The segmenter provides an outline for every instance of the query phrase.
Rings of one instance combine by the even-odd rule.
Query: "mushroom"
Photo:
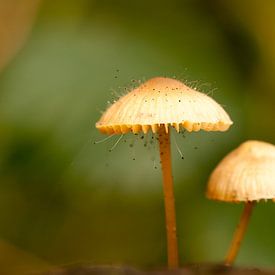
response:
[[[237,255],[243,238],[255,203],[261,200],[274,199],[275,195],[274,173],[275,169],[275,146],[266,142],[258,141],[246,141],[226,156],[218,165],[212,173],[209,180],[207,190],[207,198],[217,200],[228,202],[245,202],[244,209],[240,219],[239,225],[236,229],[232,242],[225,260],[225,265],[232,265]]]
[[[159,146],[162,169],[165,212],[166,219],[168,268],[178,268],[178,251],[175,210],[173,183],[171,163],[170,138],[170,126],[174,127],[178,133],[181,127],[185,128],[188,132],[201,130],[212,131],[225,131],[231,126],[232,122],[227,114],[219,104],[205,94],[201,93],[190,88],[181,82],[174,79],[161,77],[157,77],[149,80],[122,97],[107,109],[95,126],[104,134],[124,134],[131,132],[135,134],[141,132],[147,134],[149,130],[158,135]]]

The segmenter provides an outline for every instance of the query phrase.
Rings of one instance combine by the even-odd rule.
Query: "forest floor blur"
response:
[[[194,264],[185,266],[177,270],[160,270],[144,271],[134,268],[127,266],[67,266],[61,267],[54,270],[44,272],[40,273],[33,273],[33,275],[98,275],[221,275],[254,275],[259,274],[268,275],[275,274],[275,270],[270,270],[257,268],[230,267],[219,264]]]

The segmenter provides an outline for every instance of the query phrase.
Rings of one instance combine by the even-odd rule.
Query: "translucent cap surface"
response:
[[[275,199],[275,146],[266,142],[258,141],[246,141],[230,153],[220,162],[211,175],[208,183],[207,196],[209,198],[224,201],[238,202],[239,201],[257,201],[263,199]]]
[[[157,132],[160,125],[165,125],[167,131],[169,125],[174,126],[178,132],[181,126],[189,131],[198,131],[201,129],[207,131],[226,131],[232,123],[231,119],[221,106],[209,96],[190,88],[178,80],[160,77],[157,77],[149,80],[122,97],[107,109],[95,126],[103,133],[110,134],[116,133],[119,134],[131,131],[135,133],[142,131],[146,134],[150,129],[154,132]]]

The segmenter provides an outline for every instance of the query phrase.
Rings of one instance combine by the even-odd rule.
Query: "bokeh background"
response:
[[[130,135],[125,137],[112,152],[108,151],[116,141],[117,136],[98,144],[93,142],[103,139],[94,126],[108,103],[138,82],[157,76],[175,77],[211,95],[223,105],[234,121],[233,127],[227,133],[196,133],[174,136],[185,157],[182,161],[173,142],[173,160],[178,228],[181,263],[204,262],[218,262],[223,260],[243,206],[209,201],[204,196],[208,176],[222,157],[246,139],[259,139],[275,143],[274,118],[275,96],[275,2],[253,0],[207,1],[203,0],[181,1],[65,0],[54,1],[44,0],[0,0],[0,274],[22,274],[26,271],[45,269],[58,265],[75,263],[132,265],[141,268],[165,267],[166,249],[162,187],[157,147],[144,148],[141,141]],[[275,267],[275,204],[262,202],[257,205],[237,261],[239,265]]]

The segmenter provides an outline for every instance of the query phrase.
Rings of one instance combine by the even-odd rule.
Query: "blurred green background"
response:
[[[182,161],[173,144],[173,164],[180,254],[182,263],[199,262],[220,262],[225,255],[243,206],[209,201],[204,196],[208,176],[222,157],[246,139],[261,139],[275,144],[274,118],[275,96],[275,2],[251,0],[238,1],[172,0],[168,1],[78,0],[43,1],[35,0],[0,0],[0,236],[0,274],[20,274],[24,271],[37,270],[57,265],[73,263],[108,264],[123,264],[146,268],[166,266],[166,247],[161,175],[160,167],[154,168],[154,158],[158,164],[157,148],[143,148],[141,143],[129,134],[111,153],[107,152],[118,138],[94,145],[94,141],[104,138],[93,126],[116,93],[120,94],[137,80],[143,81],[155,76],[174,76],[213,96],[227,110],[234,122],[233,127],[226,133],[191,133],[184,138],[174,135],[186,158]],[[274,267],[275,239],[275,205],[270,202],[257,205],[237,261],[239,265]],[[131,142],[135,142],[134,148],[130,147]]]

